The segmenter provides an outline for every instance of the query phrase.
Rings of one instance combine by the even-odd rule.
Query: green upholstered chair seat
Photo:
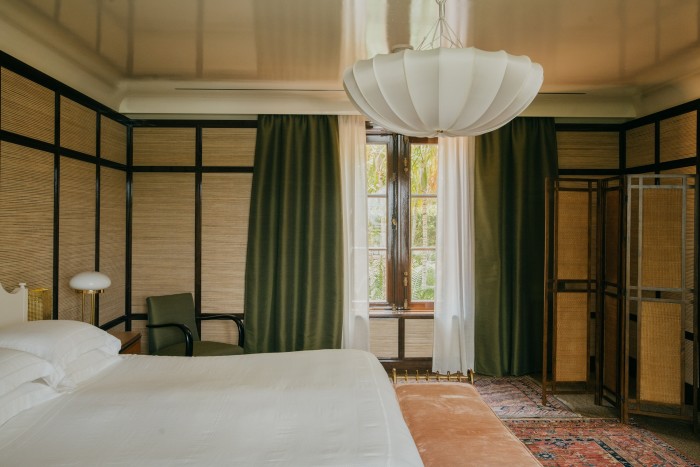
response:
[[[152,355],[186,356],[207,356],[238,355],[243,354],[244,332],[242,319],[233,315],[217,315],[195,316],[195,308],[192,293],[182,293],[170,295],[147,297],[149,341],[149,350]],[[202,320],[218,320],[233,321],[238,331],[238,345],[211,341],[203,341],[200,337],[197,326],[197,322]],[[192,353],[188,355],[186,341],[190,340]]]
[[[239,346],[230,344],[210,341],[195,341],[193,344],[194,349],[193,354],[195,357],[210,356],[243,355],[243,348]],[[185,344],[183,343],[171,345],[157,350],[157,355],[172,356],[185,356]]]

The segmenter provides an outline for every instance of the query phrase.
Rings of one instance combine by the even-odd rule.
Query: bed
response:
[[[370,353],[352,350],[326,350],[271,354],[195,358],[118,355],[119,340],[92,325],[73,321],[48,321],[26,322],[15,294],[8,294],[0,287],[0,408],[0,455],[2,465],[95,466],[99,465],[190,466],[419,466],[423,463],[402,416],[393,387],[378,360]]]

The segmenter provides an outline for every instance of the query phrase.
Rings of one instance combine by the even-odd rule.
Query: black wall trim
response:
[[[24,136],[5,130],[0,130],[0,140],[23,146],[42,151],[50,153],[54,153],[56,149],[56,141],[52,144],[48,143]]]
[[[150,172],[157,173],[199,173],[253,173],[254,168],[249,166],[219,166],[201,167],[201,155],[200,153],[200,159],[195,166],[132,166],[131,171],[135,173],[146,173]]]
[[[194,291],[195,315],[200,315],[202,299],[201,294],[202,286],[201,282],[202,272],[202,251],[201,247],[202,235],[202,143],[202,127],[197,126],[196,131],[195,160],[196,165],[195,172],[195,227],[194,264],[195,268],[194,275]],[[201,324],[198,323],[198,331],[201,336]]]
[[[53,260],[52,313],[53,319],[58,319],[59,297],[59,267],[60,243],[59,239],[60,217],[60,164],[61,158],[58,149],[60,145],[60,96],[57,92],[55,95],[54,134],[54,172],[54,185],[53,238]]]
[[[620,129],[621,131],[625,131],[645,125],[654,123],[658,121],[673,117],[700,109],[700,98],[692,101],[661,111],[621,124]]]
[[[133,166],[132,164],[131,171],[135,173],[140,172],[159,172],[188,173],[192,173],[196,172],[196,166]]]
[[[592,176],[618,176],[623,173],[618,169],[559,169],[558,172],[559,175],[570,176],[585,176],[583,175]]]
[[[133,135],[132,126],[127,127],[127,162],[126,185],[126,217],[125,221],[126,225],[125,268],[125,331],[131,331],[132,325],[132,249],[132,223],[133,201]]]
[[[96,141],[95,154],[96,158],[95,171],[95,240],[94,265],[95,271],[100,271],[100,256],[101,202],[101,118],[99,114],[96,114]],[[95,312],[94,322],[99,326],[100,320],[100,295],[96,293],[95,307],[94,314]]]
[[[0,130],[0,140],[49,153],[55,153],[57,150],[57,145],[48,143],[18,134],[5,130]],[[59,145],[58,150],[60,155],[71,158],[120,170],[127,171],[127,166],[120,163],[104,159],[66,148],[61,148]]]
[[[126,321],[126,316],[122,316],[103,324],[99,326],[101,329],[106,330],[110,329]]]
[[[205,166],[200,168],[203,173],[254,173],[254,167],[246,166]]]

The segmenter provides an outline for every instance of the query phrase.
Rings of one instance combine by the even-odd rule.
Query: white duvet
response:
[[[135,356],[119,356],[117,362],[74,391],[19,414],[0,427],[0,465],[7,466],[399,466],[422,466],[418,452],[403,419],[392,387],[383,368],[372,354],[354,350],[323,350],[290,353],[198,358]]]

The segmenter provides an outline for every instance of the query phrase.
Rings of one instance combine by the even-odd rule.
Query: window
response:
[[[373,307],[393,307],[397,309],[426,310],[433,308],[436,266],[437,178],[437,141],[433,139],[410,138],[399,135],[384,136],[369,135],[366,148],[367,166],[369,267],[370,271],[369,300]]]

